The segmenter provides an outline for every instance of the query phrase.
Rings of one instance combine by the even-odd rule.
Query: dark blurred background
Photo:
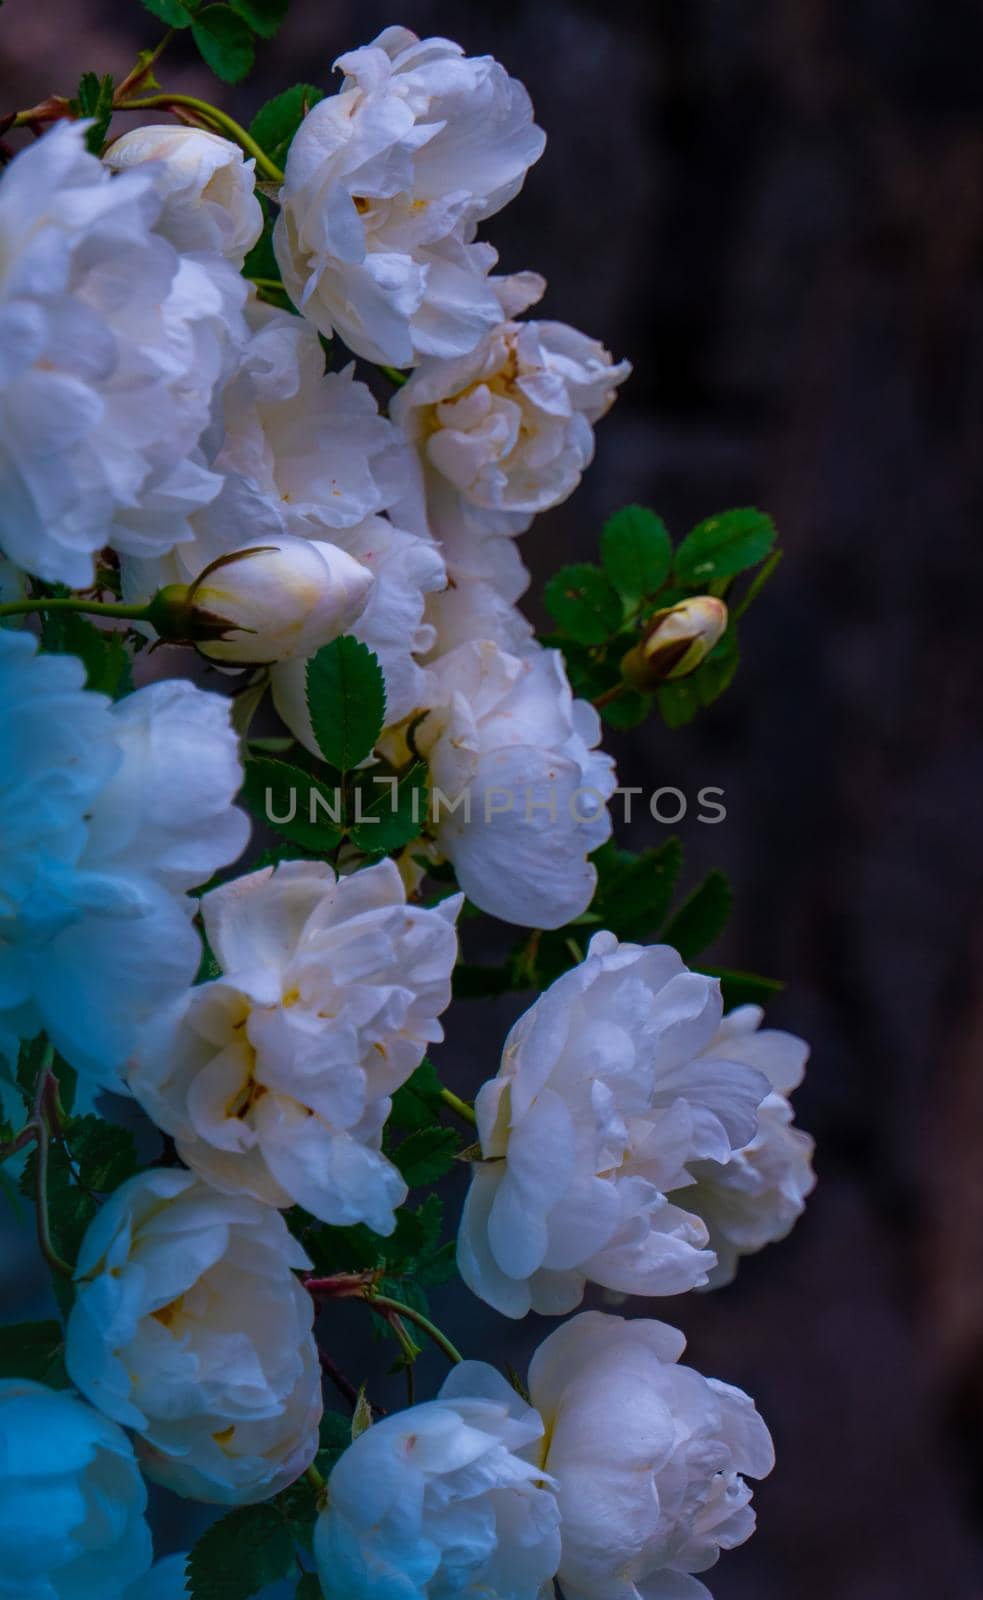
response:
[[[797,1112],[818,1143],[819,1186],[793,1238],[745,1264],[734,1288],[644,1307],[687,1328],[693,1364],[752,1391],[777,1438],[779,1467],[757,1491],[759,1534],[709,1576],[716,1600],[981,1600],[983,1589],[983,943],[979,827],[983,768],[976,646],[983,570],[983,303],[980,276],[983,223],[983,5],[966,0],[653,0],[646,8],[607,0],[499,0],[499,4],[294,0],[288,21],[245,86],[220,89],[179,43],[163,69],[168,86],[206,94],[247,121],[261,100],[297,79],[328,82],[332,58],[395,20],[497,56],[529,86],[550,144],[518,200],[486,228],[508,268],[536,267],[551,280],[542,314],[573,323],[633,360],[636,372],[598,432],[598,459],[581,492],[526,536],[535,615],[543,579],[564,561],[593,558],[602,517],[630,499],[655,506],[678,534],[716,509],[756,503],[777,517],[787,558],[744,627],[745,659],[731,692],[689,729],[610,737],[624,783],[725,789],[725,823],[682,822],[690,882],[712,864],[732,873],[739,900],[718,959],[786,979],[771,1018],[811,1039],[814,1057]],[[159,28],[134,0],[8,0],[0,24],[2,108],[73,88],[80,68],[122,73]],[[495,1070],[503,1033],[524,1000],[459,1004],[438,1062],[445,1079],[470,1091]],[[523,1366],[548,1324],[507,1324],[457,1289],[441,1291],[440,1315],[471,1353]],[[162,1496],[163,1543],[186,1543],[183,1507]],[[669,831],[647,820],[625,842],[655,843]],[[345,1316],[337,1338],[359,1349],[359,1328]]]

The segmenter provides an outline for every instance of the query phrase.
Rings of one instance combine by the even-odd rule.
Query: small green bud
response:
[[[698,668],[722,637],[728,625],[728,611],[723,601],[713,596],[704,595],[690,598],[654,614],[640,643],[624,655],[621,664],[622,677],[633,687],[645,691],[653,689],[661,682],[686,676]]]

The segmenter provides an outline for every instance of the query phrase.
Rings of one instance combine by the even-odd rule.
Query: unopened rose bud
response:
[[[725,632],[728,621],[727,607],[719,598],[704,595],[691,598],[655,613],[641,642],[622,658],[621,669],[623,678],[635,688],[650,690],[662,681],[684,677],[701,665]]]
[[[263,214],[255,194],[254,161],[246,161],[239,146],[207,130],[169,125],[154,125],[130,130],[111,144],[103,159],[108,166],[119,172],[152,161],[156,165],[157,189],[164,203],[156,228],[180,251],[211,250],[225,254],[238,268],[263,231]]]
[[[160,591],[149,608],[149,619],[163,638],[195,643],[201,653],[214,660],[234,664],[262,664],[313,655],[319,648],[348,631],[364,610],[374,579],[369,570],[341,549],[329,544],[284,535],[263,546],[251,545],[218,558],[190,586],[172,585]]]

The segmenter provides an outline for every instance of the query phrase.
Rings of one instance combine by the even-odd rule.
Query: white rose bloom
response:
[[[786,1236],[794,1226],[816,1181],[811,1165],[814,1141],[794,1125],[789,1097],[801,1082],[809,1052],[806,1042],[785,1031],[759,1028],[764,1015],[760,1007],[746,1004],[726,1016],[707,1053],[746,1063],[767,1077],[771,1091],[759,1106],[757,1131],[750,1143],[735,1151],[725,1163],[707,1160],[691,1162],[688,1169],[695,1182],[679,1196],[680,1203],[701,1217],[709,1229],[709,1244],[717,1256],[717,1265],[710,1273],[708,1287],[718,1287],[734,1279],[738,1258]]]
[[[585,962],[560,977],[517,1022],[507,1038],[499,1074],[481,1088],[475,1106],[484,1161],[476,1164],[459,1234],[458,1259],[463,1278],[475,1293],[506,1315],[563,1314],[577,1306],[589,1281],[617,1292],[650,1296],[681,1293],[706,1282],[714,1261],[703,1220],[686,1208],[688,1190],[666,1197],[689,1181],[687,1163],[699,1158],[724,1162],[756,1133],[758,1107],[770,1088],[763,1074],[728,1054],[726,1040],[709,1050],[721,1021],[718,981],[689,971],[671,947],[621,944],[608,932],[593,937]]]
[[[560,1557],[559,1517],[555,1498],[541,1468],[531,1462],[544,1433],[541,1419],[489,1365],[468,1361],[452,1371],[437,1399],[386,1417],[365,1430],[344,1453],[330,1475],[326,1507],[315,1526],[314,1549],[325,1600],[453,1600],[457,1597],[498,1596],[510,1600],[545,1600]]]
[[[390,1096],[421,1063],[427,1044],[443,1038],[438,1018],[449,1003],[460,896],[432,909],[407,905],[399,871],[386,859],[340,880],[323,862],[291,862],[248,875],[203,896],[201,906],[208,939],[225,975],[190,991],[172,1029],[160,1029],[131,1072],[130,1087],[156,1123],[175,1136],[181,1158],[223,1192],[246,1192],[274,1207],[297,1203],[331,1225],[364,1222],[381,1235],[390,1233],[407,1189],[397,1169],[380,1153],[381,1133],[391,1106]]]
[[[337,332],[353,352],[371,361],[405,367],[424,355],[455,356],[472,349],[486,330],[530,303],[543,291],[541,281],[528,274],[499,285],[488,274],[497,257],[491,247],[473,242],[478,223],[500,210],[520,189],[528,167],[541,156],[546,138],[534,124],[529,94],[490,57],[468,58],[457,44],[438,38],[422,40],[404,28],[390,27],[369,45],[341,57],[335,65],[346,74],[339,92],[313,106],[290,145],[274,244],[284,281],[294,301],[326,336]]]
[[[478,907],[504,920],[531,927],[557,928],[586,909],[593,895],[597,872],[587,858],[609,835],[611,824],[605,804],[616,786],[612,761],[596,749],[601,727],[594,708],[572,697],[559,652],[542,650],[519,658],[480,640],[457,647],[430,667],[426,703],[432,708],[414,731],[414,746],[429,764],[432,783],[432,828],[438,848],[453,864],[462,890]]]
[[[558,1575],[566,1600],[709,1600],[709,1590],[691,1574],[713,1567],[721,1551],[739,1546],[753,1533],[755,1521],[744,1473],[759,1479],[771,1471],[775,1457],[769,1432],[749,1397],[740,1390],[676,1364],[685,1346],[684,1336],[664,1323],[586,1312],[557,1329],[537,1350],[529,1370],[530,1398],[544,1420],[548,1444],[541,1463],[556,1484],[562,1520],[562,1555]]]
[[[0,1032],[0,1051],[13,1057],[18,1041],[44,1029],[66,1060],[106,1087],[120,1088],[120,1073],[148,1019],[187,990],[200,962],[200,942],[191,922],[196,906],[184,894],[240,854],[249,834],[248,821],[231,803],[242,781],[236,740],[229,723],[229,702],[182,681],[158,681],[111,705],[104,696],[84,690],[83,664],[71,656],[37,655],[34,636],[0,628]]]
[[[114,141],[103,157],[105,164],[118,173],[154,161],[154,183],[164,202],[156,230],[182,252],[215,252],[225,255],[238,270],[263,231],[263,213],[255,193],[255,161],[245,159],[241,148],[209,130],[171,125],[154,125],[133,129]]]
[[[7,1600],[84,1600],[97,1594],[100,1600],[128,1600],[130,1582],[142,1581],[151,1563],[151,1535],[144,1517],[147,1495],[130,1442],[120,1427],[75,1397],[22,1378],[0,1380],[0,1595]]]
[[[552,322],[504,323],[489,332],[474,351],[452,360],[427,359],[390,403],[392,416],[419,449],[428,471],[438,474],[472,505],[508,515],[513,532],[523,531],[536,513],[563,502],[575,489],[594,454],[593,424],[611,407],[617,386],[631,373],[628,361],[615,364],[603,346],[564,324]]]
[[[218,637],[200,639],[199,651],[210,659],[231,664],[259,664],[309,656],[328,643],[349,631],[363,612],[374,581],[371,571],[333,544],[281,535],[261,545],[248,545],[219,558],[194,580],[187,597],[191,635],[195,638],[197,629],[222,629]]]
[[[149,169],[115,176],[84,149],[82,126],[60,121],[39,142],[19,153],[0,178],[0,233],[5,241],[0,290],[0,547],[19,566],[48,580],[83,588],[94,580],[94,553],[106,545],[147,556],[161,554],[191,535],[188,517],[218,495],[222,479],[203,465],[197,447],[210,419],[213,394],[226,377],[236,344],[244,334],[240,314],[246,285],[220,257],[182,257],[153,229],[162,204]]]
[[[319,1361],[312,1331],[314,1303],[292,1271],[311,1264],[277,1212],[244,1195],[222,1196],[188,1171],[153,1168],[126,1182],[108,1199],[83,1240],[76,1269],[77,1293],[66,1333],[66,1361],[73,1383],[104,1413],[136,1433],[136,1451],[146,1474],[182,1495],[223,1504],[248,1504],[271,1497],[303,1473],[315,1455],[322,1405]]]

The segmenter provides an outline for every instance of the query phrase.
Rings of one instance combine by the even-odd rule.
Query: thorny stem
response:
[[[463,1357],[454,1345],[441,1330],[424,1315],[413,1307],[393,1298],[368,1291],[362,1296],[373,1309],[394,1313],[417,1326],[437,1345],[452,1364],[461,1364]]]
[[[472,1126],[476,1126],[476,1115],[473,1107],[446,1087],[441,1086],[440,1096],[444,1103],[463,1120]]]
[[[212,124],[240,146],[246,153],[255,159],[258,172],[270,182],[282,183],[285,174],[267,155],[247,131],[228,114],[207,102],[185,94],[162,92],[158,94],[127,100],[118,104],[115,109],[121,111],[184,109],[194,113],[199,118]]]
[[[367,1270],[356,1273],[344,1273],[318,1278],[312,1276],[302,1280],[305,1288],[315,1298],[360,1298],[375,1285],[380,1275],[379,1271]]]
[[[37,1148],[36,1163],[36,1223],[38,1242],[42,1254],[53,1270],[71,1279],[72,1269],[57,1252],[51,1236],[47,1202],[47,1189],[50,1130],[49,1120],[57,1122],[57,1082],[53,1073],[54,1047],[49,1044],[40,1070],[31,1119],[36,1131]]]
[[[442,1351],[453,1364],[462,1363],[463,1357],[446,1335],[427,1317],[413,1307],[390,1296],[378,1293],[377,1286],[381,1274],[381,1270],[368,1270],[356,1273],[343,1273],[321,1278],[309,1277],[300,1281],[314,1298],[358,1298],[389,1320],[389,1314],[394,1314],[420,1328]]]

